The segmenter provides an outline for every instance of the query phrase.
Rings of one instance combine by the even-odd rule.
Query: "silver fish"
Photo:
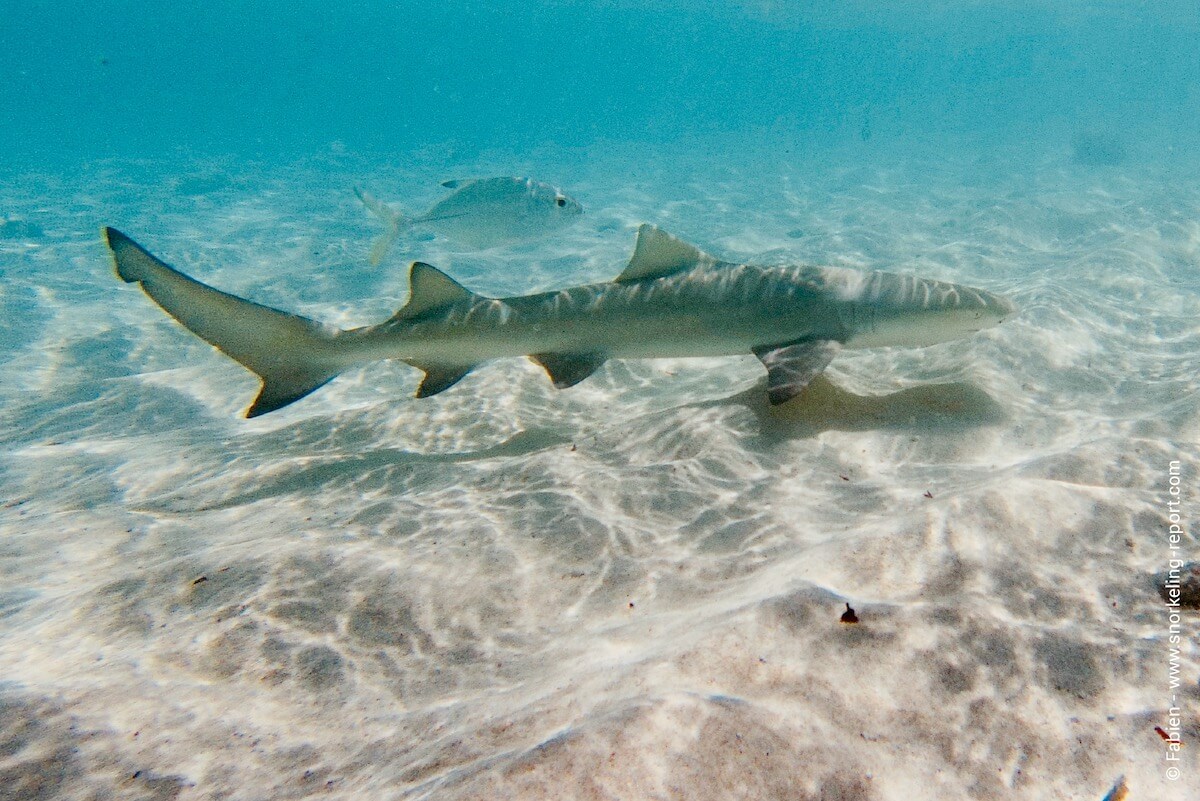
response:
[[[486,360],[526,355],[545,368],[556,388],[567,388],[585,379],[610,358],[700,357],[754,353],[768,370],[767,391],[771,404],[780,404],[799,394],[843,348],[891,346],[920,347],[964,337],[1001,323],[1018,311],[1012,301],[980,289],[906,275],[804,266],[760,266],[722,262],[653,226],[642,225],[631,262],[615,281],[509,298],[487,298],[471,292],[431,265],[415,262],[410,269],[410,299],[389,321],[344,331],[226,294],[177,272],[113,228],[104,231],[120,279],[138,283],[145,293],[181,324],[260,376],[263,389],[246,413],[249,418],[281,408],[313,392],[351,366],[382,359],[400,359],[425,372],[416,396],[420,398],[445,391]]]
[[[575,222],[583,210],[579,203],[555,187],[526,178],[497,177],[491,178],[446,181],[441,186],[456,190],[419,217],[408,217],[357,187],[355,193],[367,208],[384,222],[386,230],[373,247],[370,258],[371,265],[378,265],[396,239],[411,227],[423,227],[473,249],[483,249],[541,237]]]

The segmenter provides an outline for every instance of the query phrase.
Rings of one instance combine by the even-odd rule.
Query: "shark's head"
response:
[[[1018,313],[1018,307],[1008,298],[982,290],[956,285],[956,297],[947,301],[943,308],[930,310],[928,322],[935,343],[961,338],[998,325]]]
[[[851,305],[856,307],[850,321],[852,330],[848,345],[856,347],[889,346],[922,347],[965,337],[1000,324],[1017,313],[1017,306],[1007,298],[987,291],[950,283],[882,273],[875,273],[868,280],[868,287],[861,298]]]

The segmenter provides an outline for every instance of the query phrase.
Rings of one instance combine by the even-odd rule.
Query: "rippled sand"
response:
[[[781,799],[1100,799],[1123,773],[1136,799],[1184,799],[1200,774],[1195,613],[1185,617],[1182,782],[1168,782],[1161,737],[1170,700],[1166,611],[1150,577],[1166,566],[1167,463],[1181,462],[1187,509],[1200,463],[1200,168],[1138,161],[1111,168],[1072,164],[1067,150],[920,157],[854,149],[747,156],[728,141],[705,141],[669,160],[649,148],[598,146],[592,153],[486,154],[466,162],[436,151],[382,163],[341,153],[281,167],[221,161],[94,165],[79,179],[31,172],[0,190],[0,211],[40,225],[0,244],[0,799],[594,798]],[[345,326],[382,320],[404,301],[406,260],[429,260],[480,292],[511,294],[610,278],[621,270],[639,222],[653,222],[728,259],[879,268],[953,280],[1012,295],[1022,315],[975,338],[924,349],[844,353],[802,399],[774,410],[764,402],[764,372],[754,358],[611,363],[577,388],[559,393],[531,363],[493,362],[436,399],[412,400],[417,372],[397,363],[358,369],[283,412],[243,421],[256,381],[113,278],[97,230],[114,224],[175,266],[228,291]],[[349,191],[358,182],[410,210],[429,206],[444,178],[513,172],[559,182],[586,206],[584,222],[552,241],[473,255],[438,240],[412,239],[377,270],[365,265],[374,225]],[[848,602],[860,622],[840,622]]]

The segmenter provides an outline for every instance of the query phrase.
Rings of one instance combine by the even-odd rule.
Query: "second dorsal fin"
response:
[[[639,229],[634,253],[625,270],[616,278],[615,282],[627,282],[662,277],[706,263],[716,262],[714,258],[695,247],[650,224],[643,224]]]
[[[413,262],[410,273],[410,297],[407,303],[394,315],[392,319],[407,319],[416,317],[426,312],[457,302],[480,297],[464,287],[434,266],[421,262]]]

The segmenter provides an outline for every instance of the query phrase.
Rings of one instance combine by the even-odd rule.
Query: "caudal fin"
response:
[[[385,231],[373,244],[369,259],[371,266],[377,266],[382,262],[388,251],[403,230],[411,224],[405,216],[360,188],[355,186],[354,191],[356,195],[366,208],[383,222],[385,226]]]
[[[217,290],[180,273],[156,258],[124,234],[112,228],[104,228],[103,237],[112,254],[117,275],[126,282],[138,283],[144,292],[171,316],[192,332],[257,374],[262,380],[262,390],[245,414],[249,418],[268,413],[300,399],[332,380],[345,365],[333,340],[338,330],[309,319],[257,304]]]

